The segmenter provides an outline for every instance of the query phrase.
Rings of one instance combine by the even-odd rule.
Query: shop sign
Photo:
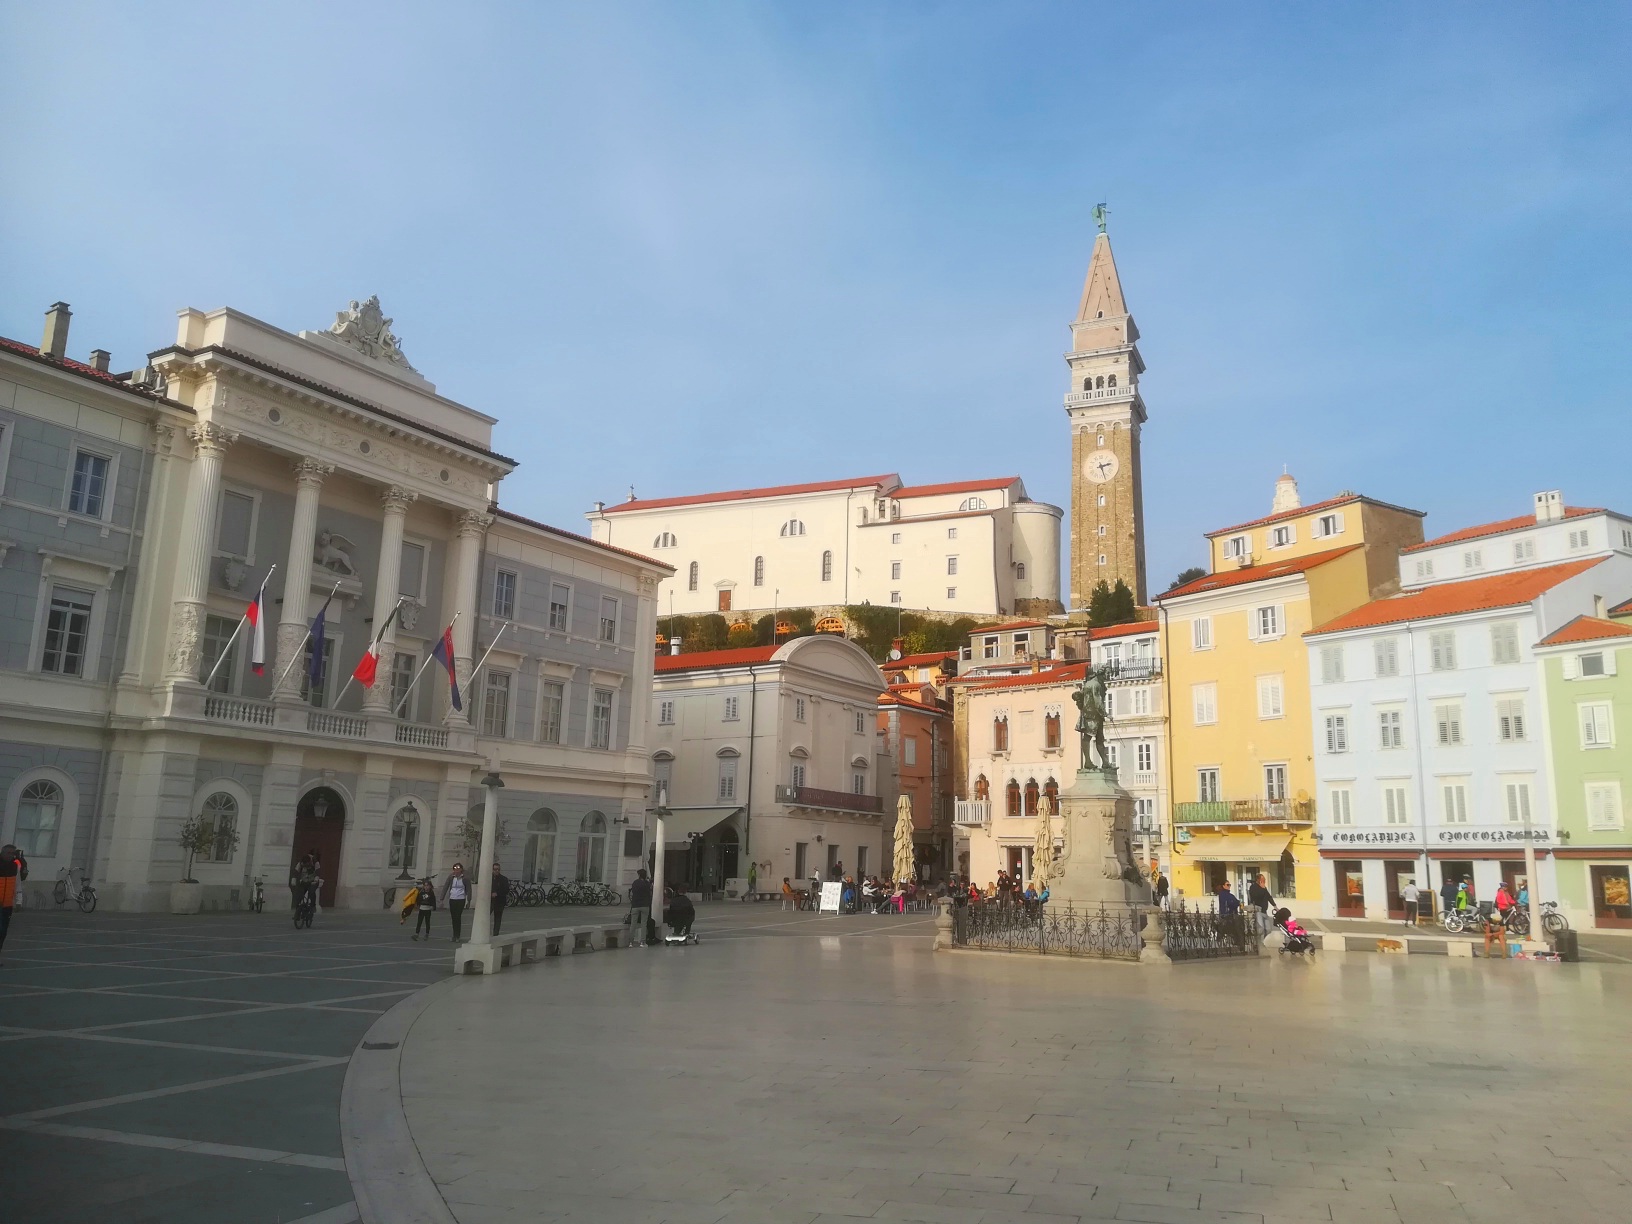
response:
[[[1531,841],[1540,842],[1550,842],[1552,838],[1551,830],[1543,829],[1518,828],[1508,829],[1439,830],[1437,837],[1441,843],[1494,844]]]
[[[1176,832],[1176,841],[1181,844],[1188,844],[1192,839],[1193,835],[1191,830],[1181,826]]]
[[[1355,845],[1399,845],[1414,846],[1419,843],[1415,830],[1401,830],[1399,831],[1333,831],[1316,833],[1315,840],[1318,844]]]

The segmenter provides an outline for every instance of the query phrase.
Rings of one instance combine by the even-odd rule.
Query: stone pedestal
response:
[[[1149,891],[1138,875],[1132,858],[1131,835],[1135,803],[1133,797],[1117,784],[1115,770],[1079,770],[1071,786],[1058,797],[1064,828],[1064,846],[1056,861],[1050,887],[1052,905],[1092,906],[1102,904],[1149,904]]]

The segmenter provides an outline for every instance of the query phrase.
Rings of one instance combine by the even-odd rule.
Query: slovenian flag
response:
[[[461,696],[457,683],[451,623],[433,649],[431,656],[446,669],[450,684],[452,706],[457,712],[462,710]]]
[[[378,651],[379,644],[400,610],[401,604],[400,599],[380,629],[375,635],[369,648],[359,662],[352,676],[366,688],[371,688],[376,681],[379,656]]]
[[[264,607],[264,589],[269,575],[263,581],[254,600],[248,605],[245,615],[252,629],[251,667],[254,673],[259,676],[263,673],[265,658],[265,629],[262,615]]]

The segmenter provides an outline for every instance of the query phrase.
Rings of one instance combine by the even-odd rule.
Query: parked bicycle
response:
[[[81,912],[88,914],[95,910],[97,902],[96,892],[83,869],[68,867],[59,870],[53,891],[54,900],[59,905],[65,904],[72,897]]]
[[[263,885],[263,877],[258,876],[254,878],[248,902],[248,909],[258,914],[263,911],[265,903]]]
[[[557,883],[551,886],[544,897],[549,905],[596,906],[613,906],[621,904],[623,900],[622,894],[602,882],[573,881]]]
[[[1555,935],[1569,929],[1570,925],[1566,916],[1559,910],[1557,901],[1545,901],[1540,903],[1542,927],[1546,933]]]

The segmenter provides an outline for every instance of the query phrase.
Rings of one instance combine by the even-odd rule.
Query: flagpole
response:
[[[410,684],[401,702],[398,703],[394,710],[394,716],[401,717],[401,712],[408,702],[420,678],[434,658],[432,652],[427,652],[425,660],[421,665]],[[456,611],[455,615],[448,625],[449,630],[463,612]]]
[[[474,690],[476,682],[476,677],[496,646],[503,633],[513,622],[506,620],[495,634],[494,639],[470,674],[470,684]]]
[[[295,661],[300,658],[307,642],[311,639],[312,633],[311,622],[309,621],[307,630],[301,642],[295,649],[289,662],[272,691],[274,695],[279,691],[293,668]],[[325,610],[339,589],[341,582],[337,581],[325,601]]]
[[[223,662],[230,657],[232,648],[247,619],[247,611],[241,617],[229,640],[204,683],[204,687],[208,690]],[[276,569],[276,564],[272,564],[259,587],[256,603],[264,605],[264,591],[266,583]]]
[[[396,616],[404,597],[399,594],[399,599],[382,626],[371,641],[368,653],[373,651],[377,647]],[[331,708],[338,709],[343,698],[356,677],[354,669],[341,691],[336,697]]]

